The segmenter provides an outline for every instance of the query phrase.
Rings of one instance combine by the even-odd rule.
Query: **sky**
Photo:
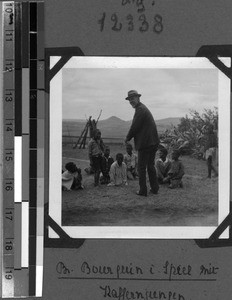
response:
[[[135,111],[125,99],[129,90],[136,90],[142,95],[140,99],[150,110],[156,120],[172,117],[183,117],[190,112],[191,109],[201,112],[206,108],[212,109],[218,105],[218,71],[215,69],[173,69],[136,68],[132,69],[128,68],[64,68],[62,71],[62,119],[85,119],[91,116],[96,119],[102,109],[101,120],[114,116],[118,117],[124,120],[131,120]]]

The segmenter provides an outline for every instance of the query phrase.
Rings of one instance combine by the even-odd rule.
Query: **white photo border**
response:
[[[62,158],[62,68],[53,78],[50,83],[49,118],[49,204],[49,216],[72,238],[115,238],[120,239],[124,238],[145,239],[202,239],[209,238],[212,233],[216,230],[217,226],[130,226],[62,226],[62,203],[61,180]],[[113,68],[175,68],[188,69],[192,68],[207,69],[217,69],[218,71],[218,85],[219,137],[219,177],[218,225],[226,218],[230,211],[230,129],[230,100],[231,96],[230,85],[230,80],[225,74],[216,68],[207,58],[197,57],[111,57],[83,57],[73,56],[66,64],[63,68],[94,68]],[[58,61],[60,57],[56,56],[50,56],[50,69]],[[231,59],[223,57],[219,59],[227,66],[231,66]],[[49,238],[57,238],[56,232],[49,228]],[[229,238],[229,229],[226,229],[219,238]]]

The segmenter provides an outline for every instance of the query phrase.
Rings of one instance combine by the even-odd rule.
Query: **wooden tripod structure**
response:
[[[97,130],[97,124],[102,112],[102,110],[101,110],[97,120],[97,122],[94,118],[92,121],[92,116],[90,116],[86,123],[86,124],[80,136],[77,141],[73,147],[73,149],[76,149],[79,144],[79,149],[85,149],[86,145],[86,140],[89,132],[90,139],[91,138],[93,137],[93,133],[96,128]]]

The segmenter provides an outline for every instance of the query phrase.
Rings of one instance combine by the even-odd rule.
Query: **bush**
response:
[[[169,150],[176,149],[180,150],[182,155],[191,155],[199,159],[203,159],[204,145],[204,137],[212,128],[216,133],[218,129],[218,110],[216,106],[214,109],[204,109],[204,111],[201,115],[199,112],[192,110],[190,112],[190,117],[187,115],[180,120],[180,124],[176,127],[174,126],[170,129],[165,131],[160,137],[161,143],[165,145]]]

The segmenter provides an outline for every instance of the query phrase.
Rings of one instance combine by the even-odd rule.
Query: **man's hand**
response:
[[[130,142],[126,139],[124,141],[125,146],[126,145]]]
[[[163,178],[163,183],[168,183],[170,179],[170,176],[166,176],[168,177]]]

